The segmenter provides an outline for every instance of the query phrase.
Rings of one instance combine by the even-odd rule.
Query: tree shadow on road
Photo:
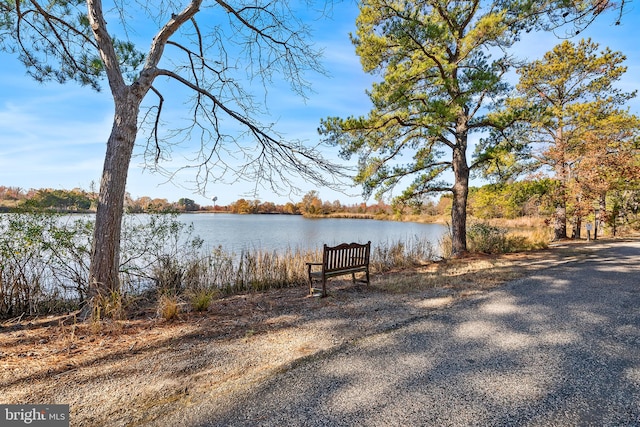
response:
[[[640,267],[637,262],[640,246],[632,242],[618,242],[586,255],[570,263],[543,270],[489,293],[481,294],[392,330],[361,339],[323,357],[309,360],[278,376],[230,407],[202,409],[202,416],[191,425],[549,425],[640,425],[640,321]]]

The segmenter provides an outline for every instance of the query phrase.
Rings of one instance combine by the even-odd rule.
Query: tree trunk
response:
[[[92,309],[97,297],[110,295],[111,293],[120,291],[119,274],[119,252],[124,200],[128,171],[137,132],[137,120],[140,102],[128,90],[125,96],[116,99],[114,119],[111,133],[108,140],[98,201],[89,275],[88,310]]]
[[[454,177],[452,209],[451,215],[452,239],[452,257],[460,257],[467,251],[466,232],[467,206],[467,202],[469,186],[469,169],[466,158],[466,140],[461,148],[460,143],[453,149],[453,167]]]
[[[600,194],[598,202],[599,206],[595,216],[594,240],[598,238],[599,231],[602,236],[603,234],[603,229],[606,222],[606,191]]]
[[[554,214],[553,219],[554,219],[553,223],[554,227],[554,240],[559,240],[563,239],[567,237],[566,230],[566,207],[563,205],[557,205]]]
[[[555,212],[553,216],[554,236],[554,240],[567,239],[566,215],[568,175],[567,166],[565,162],[565,142],[563,138],[563,129],[561,125],[556,131],[555,142],[555,146],[559,154],[559,158],[556,159],[555,171],[557,179],[559,183],[559,190],[557,195]]]

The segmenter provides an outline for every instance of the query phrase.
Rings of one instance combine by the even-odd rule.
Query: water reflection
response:
[[[179,216],[180,221],[194,226],[194,234],[199,236],[205,241],[205,245],[211,248],[222,246],[225,250],[237,253],[249,249],[253,250],[280,251],[290,248],[294,249],[311,250],[321,247],[325,243],[331,245],[347,242],[357,242],[364,243],[371,240],[373,245],[420,239],[425,239],[436,245],[447,229],[444,225],[359,219],[309,219],[296,215],[245,215],[223,214],[188,214]]]

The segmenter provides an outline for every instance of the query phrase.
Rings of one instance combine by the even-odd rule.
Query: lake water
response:
[[[185,214],[179,216],[180,221],[194,226],[194,235],[200,236],[204,240],[207,247],[214,248],[220,245],[227,252],[239,253],[243,250],[263,250],[280,252],[289,248],[293,249],[312,250],[321,248],[323,244],[334,245],[345,242],[354,242],[365,243],[371,239],[373,246],[417,239],[430,241],[435,246],[446,231],[446,227],[442,225],[374,220],[370,219],[345,219],[331,218],[311,219],[296,215],[251,215],[217,214]]]

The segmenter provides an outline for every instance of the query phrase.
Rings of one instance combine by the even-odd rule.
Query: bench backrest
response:
[[[323,269],[325,272],[338,271],[347,268],[354,268],[367,266],[369,263],[371,241],[365,244],[351,243],[344,243],[337,246],[330,247],[325,244],[323,248]]]

